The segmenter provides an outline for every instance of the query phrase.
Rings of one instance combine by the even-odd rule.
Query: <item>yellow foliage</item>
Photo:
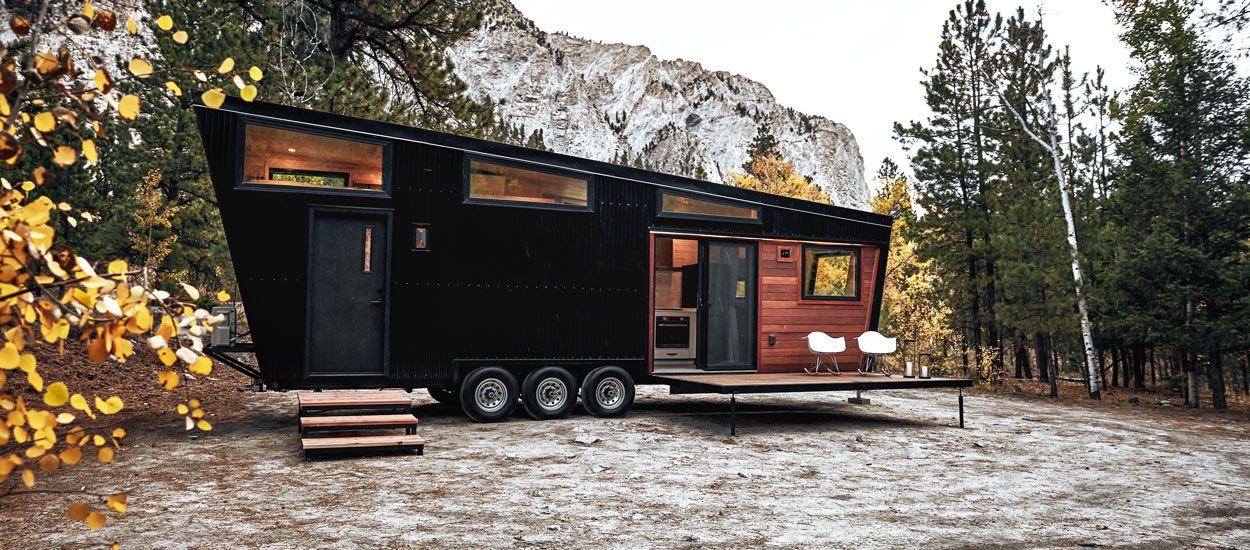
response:
[[[127,495],[124,493],[117,493],[112,495],[108,498],[106,503],[109,509],[119,513],[125,513],[127,508],[126,505]]]
[[[44,396],[44,403],[53,407],[64,405],[69,399],[68,388],[63,382],[55,382],[48,386]]]
[[[153,73],[153,66],[147,61],[140,58],[132,58],[128,66],[129,71],[137,77],[141,78],[145,78],[149,76]]]
[[[91,511],[85,519],[85,523],[90,529],[95,530],[102,528],[106,523],[107,520],[105,516],[99,512]]]
[[[187,32],[183,30],[180,30],[173,33],[172,37],[175,42],[179,44],[185,44],[188,40],[189,37]]]
[[[212,108],[218,108],[224,103],[225,95],[221,88],[215,88],[203,92],[200,99],[208,106]]]
[[[125,120],[132,121],[136,119],[140,110],[140,100],[138,96],[131,94],[125,94],[118,102],[118,110],[119,116]]]
[[[235,62],[233,58],[227,57],[220,64],[217,69],[217,73],[224,74],[231,72],[234,68]]]
[[[83,502],[74,502],[68,508],[68,515],[71,520],[76,521],[81,521],[85,520],[91,511],[90,504]]]
[[[97,457],[99,462],[104,463],[109,463],[113,461],[115,456],[114,451],[112,447],[103,446],[99,448]]]
[[[164,31],[168,31],[172,29],[174,24],[172,18],[168,15],[162,15],[155,21],[159,29]]]
[[[816,185],[796,173],[793,164],[771,155],[754,158],[747,173],[729,172],[725,183],[732,186],[815,202],[830,203],[829,197]]]
[[[123,401],[118,397],[114,396],[102,401],[99,397],[95,397],[95,405],[96,409],[105,414],[114,414],[123,408]]]
[[[180,378],[177,373],[171,370],[165,370],[158,373],[158,380],[165,390],[172,390],[176,388],[180,380]],[[166,348],[160,351],[168,351]]]

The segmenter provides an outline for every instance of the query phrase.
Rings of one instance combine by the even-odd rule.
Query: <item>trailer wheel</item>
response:
[[[469,418],[477,422],[493,422],[507,419],[515,410],[519,393],[516,378],[506,370],[498,367],[481,367],[469,373],[461,383],[459,398],[462,409]]]
[[[581,385],[581,397],[583,405],[587,412],[596,417],[615,417],[623,415],[632,404],[635,395],[634,382],[626,371],[616,366],[604,366],[595,369],[588,374]]]
[[[455,389],[442,387],[432,387],[426,389],[432,398],[440,404],[447,406],[459,406],[460,402],[458,393]]]
[[[523,407],[532,418],[542,420],[568,417],[576,404],[578,387],[575,378],[566,369],[556,366],[547,366],[534,371],[525,377],[521,390],[521,399]]]

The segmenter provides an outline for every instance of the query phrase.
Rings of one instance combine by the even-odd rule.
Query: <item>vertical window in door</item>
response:
[[[363,230],[363,273],[372,273],[372,250],[373,228],[372,226],[365,226]]]

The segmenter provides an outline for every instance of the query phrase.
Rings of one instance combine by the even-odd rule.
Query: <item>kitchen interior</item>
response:
[[[699,255],[699,243],[697,239],[684,239],[658,236],[655,240],[654,275],[654,333],[655,343],[653,368],[655,372],[677,373],[697,370]]]

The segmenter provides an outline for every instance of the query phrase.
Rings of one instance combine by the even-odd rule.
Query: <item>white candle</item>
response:
[[[913,371],[913,363],[907,360],[905,368],[905,377],[909,377],[909,378],[914,376]]]
[[[929,370],[927,365],[922,365],[921,368],[921,372],[920,377],[923,378],[929,378]]]

